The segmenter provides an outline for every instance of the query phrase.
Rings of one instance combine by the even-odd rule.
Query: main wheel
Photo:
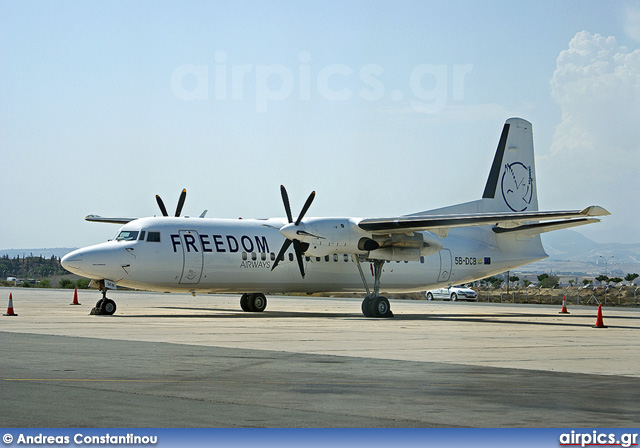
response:
[[[240,299],[240,305],[242,310],[246,312],[251,312],[251,310],[249,306],[249,297],[250,295],[246,293],[243,293]]]
[[[261,293],[255,294],[250,294],[249,305],[251,311],[256,312],[263,312],[266,308],[267,304],[267,300],[265,295]]]
[[[101,309],[102,309],[102,313],[108,315],[112,315],[115,313],[116,309],[116,304],[113,300],[106,298],[102,300],[102,304]]]
[[[393,317],[393,313],[392,313],[390,308],[390,304],[387,298],[382,296],[374,298],[371,302],[371,307],[370,305],[372,317],[377,317],[381,318],[388,317]]]
[[[363,315],[366,317],[373,317],[371,310],[371,303],[372,299],[368,296],[366,296],[362,303],[361,307]]]
[[[457,294],[457,292],[456,294],[455,292],[451,294],[451,301],[456,301],[458,297]]]

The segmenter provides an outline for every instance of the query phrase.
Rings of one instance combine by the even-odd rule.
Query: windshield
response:
[[[132,231],[124,230],[120,232],[116,238],[116,241],[134,241],[137,239],[139,232],[137,231]]]

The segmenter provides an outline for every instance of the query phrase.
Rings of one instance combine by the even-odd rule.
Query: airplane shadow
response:
[[[585,313],[564,315],[551,313],[521,313],[506,312],[485,314],[451,313],[405,314],[396,314],[391,321],[457,322],[463,322],[479,324],[508,324],[532,326],[589,327],[595,324],[595,313]],[[354,313],[337,313],[325,311],[321,312],[305,311],[272,311],[266,310],[261,313],[250,313],[241,311],[237,309],[214,308],[178,307],[159,307],[165,309],[183,311],[206,311],[206,314],[176,314],[164,315],[158,314],[118,315],[123,318],[147,318],[170,319],[180,318],[201,319],[226,319],[249,318],[253,319],[268,318],[296,318],[300,319],[321,318],[330,318],[346,320],[378,320],[363,316],[360,312]],[[605,323],[609,328],[626,329],[640,329],[640,323],[638,326],[610,325],[605,316]],[[552,321],[541,321],[519,320],[520,319],[545,318],[556,317],[562,320]],[[569,322],[573,318],[593,318],[593,323]],[[624,319],[640,320],[634,316],[616,316],[615,320]],[[222,311],[226,314],[217,314]],[[380,319],[381,322],[387,319]]]

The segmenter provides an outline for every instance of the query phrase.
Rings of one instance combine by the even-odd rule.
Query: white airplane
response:
[[[532,124],[522,119],[512,118],[505,123],[482,198],[476,201],[392,218],[304,218],[316,194],[312,192],[294,221],[285,187],[280,188],[287,217],[264,219],[205,219],[206,210],[199,218],[180,217],[186,194],[183,189],[174,218],[169,216],[161,199],[156,197],[163,216],[139,218],[105,218],[90,214],[85,220],[123,224],[114,240],[76,250],[62,257],[62,266],[69,271],[97,281],[103,293],[93,312],[97,314],[114,314],[116,302],[106,297],[106,291],[120,286],[153,291],[188,291],[192,293],[241,293],[240,306],[246,312],[262,312],[267,306],[266,293],[315,293],[368,292],[360,307],[366,317],[392,317],[389,301],[380,293],[416,292],[470,282],[503,272],[547,257],[540,239],[540,233],[598,222],[595,217],[610,214],[604,208],[593,206],[580,210],[558,211],[538,211],[533,145]]]

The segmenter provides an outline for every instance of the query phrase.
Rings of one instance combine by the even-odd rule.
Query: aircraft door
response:
[[[452,257],[450,249],[443,249],[439,252],[440,258],[440,274],[437,282],[444,282],[449,280],[451,275],[452,265]]]
[[[195,284],[199,283],[202,274],[203,266],[203,254],[198,233],[192,230],[183,230],[179,231],[183,256],[183,266],[182,275],[179,284]]]

